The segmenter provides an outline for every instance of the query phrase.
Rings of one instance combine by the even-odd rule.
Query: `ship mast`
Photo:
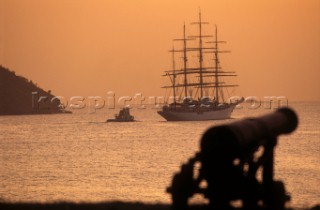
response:
[[[219,44],[222,43],[226,43],[226,41],[219,41],[218,38],[218,34],[217,25],[215,25],[215,39],[216,40],[207,42],[208,43],[214,43],[214,52],[213,50],[214,58],[214,75],[213,73],[214,79],[214,86],[212,87],[215,87],[215,99],[217,104],[219,104],[219,101],[221,98],[224,103],[224,97],[223,92],[221,89],[224,87],[234,87],[238,85],[219,85],[221,84],[219,81],[219,77],[231,76],[235,76],[237,75],[233,72],[219,71],[220,67],[219,53],[229,53],[230,51],[225,50],[223,51],[219,50]],[[219,96],[219,92],[221,92],[221,97]]]
[[[202,47],[202,26],[201,15],[201,11],[199,11],[199,61],[200,83],[200,98],[204,97],[203,96],[203,84],[202,67],[203,60]]]
[[[218,69],[219,62],[218,53],[218,42],[217,31],[217,27],[215,24],[215,52],[214,50],[215,58],[215,89],[216,87],[215,95],[216,103],[219,104],[219,86]]]
[[[175,50],[173,45],[172,52],[172,59],[173,73],[173,77],[172,81],[173,85],[173,89],[174,103],[175,108],[176,106],[176,88],[175,90],[176,86],[175,88],[176,83],[176,79],[175,68]]]
[[[187,55],[187,41],[191,40],[193,39],[187,39],[186,36],[186,27],[184,22],[183,31],[183,38],[181,39],[174,39],[174,41],[183,41],[183,49],[181,50],[177,50],[174,52],[183,52],[183,66],[184,82],[184,96],[187,97],[188,95],[188,88],[187,71],[187,60],[188,62]]]
[[[200,98],[204,97],[203,96],[203,51],[202,40],[204,36],[202,34],[202,24],[210,24],[207,22],[202,22],[201,15],[201,11],[199,8],[199,22],[194,22],[190,24],[198,24],[199,26],[199,37],[198,35],[199,41],[199,49],[198,47],[199,53],[199,68],[200,86]]]
[[[183,48],[184,54],[183,53],[184,67],[184,82],[185,88],[184,86],[185,93],[185,97],[187,97],[188,96],[187,87],[188,82],[187,81],[187,54],[186,33],[186,29],[185,24],[184,22],[183,35],[183,40],[184,44]]]

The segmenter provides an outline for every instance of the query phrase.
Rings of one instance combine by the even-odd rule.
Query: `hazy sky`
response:
[[[98,95],[105,96],[110,89],[118,95],[132,95],[138,91],[147,96],[164,94],[164,90],[159,87],[164,86],[164,80],[161,76],[163,71],[171,68],[171,55],[167,52],[172,46],[172,39],[181,37],[182,27],[185,20],[189,32],[197,31],[189,23],[197,20],[198,8],[201,7],[203,19],[211,23],[206,30],[212,33],[214,24],[218,25],[221,39],[229,41],[226,47],[233,52],[224,57],[222,66],[238,73],[237,82],[240,86],[237,94],[245,96],[286,96],[289,100],[320,100],[320,0],[152,0],[0,0],[0,64],[13,70],[18,74],[31,79],[46,90],[52,90],[54,94],[69,97],[73,95]]]

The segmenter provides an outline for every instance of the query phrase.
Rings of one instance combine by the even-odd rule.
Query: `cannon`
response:
[[[181,167],[181,171],[175,174],[173,177],[171,186],[167,188],[167,192],[171,194],[173,209],[188,209],[188,200],[195,194],[201,194],[209,200],[209,205],[210,209],[233,209],[232,202],[239,201],[243,209],[253,210],[262,209],[278,210],[285,208],[285,203],[291,199],[286,190],[283,182],[274,180],[274,150],[277,143],[278,136],[282,134],[288,134],[294,131],[298,124],[298,118],[294,111],[288,108],[280,108],[274,112],[261,117],[245,119],[225,125],[222,125],[210,128],[204,133],[200,142],[200,150],[184,164]]]

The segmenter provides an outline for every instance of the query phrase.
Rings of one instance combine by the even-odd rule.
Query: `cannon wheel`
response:
[[[188,198],[192,196],[191,187],[191,183],[187,180],[184,178],[182,173],[179,173],[175,175],[172,181],[172,184],[168,191],[171,195],[172,201],[172,206],[174,210],[179,210],[186,209],[188,205]]]
[[[186,209],[188,205],[188,199],[193,196],[196,190],[197,186],[193,176],[194,176],[194,165],[196,161],[196,158],[192,158],[190,159],[189,159],[188,163],[182,165],[181,168],[181,172],[174,175],[171,187],[167,190],[170,194],[171,193],[173,209],[178,210],[182,209]]]
[[[290,200],[290,196],[288,195],[287,194],[285,188],[284,183],[280,181],[274,181],[273,186],[272,204],[271,208],[275,210],[280,210],[285,209],[285,206],[286,202]]]

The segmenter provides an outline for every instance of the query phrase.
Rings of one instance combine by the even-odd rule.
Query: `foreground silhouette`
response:
[[[181,165],[181,172],[176,174],[173,178],[171,187],[167,190],[172,196],[172,202],[174,209],[186,209],[188,204],[188,199],[197,193],[203,194],[209,201],[209,209],[233,209],[231,201],[240,201],[242,208],[249,210],[263,209],[278,210],[284,209],[286,202],[290,200],[290,196],[286,192],[284,184],[280,181],[273,180],[274,170],[274,149],[277,143],[277,137],[281,134],[288,134],[295,130],[298,124],[298,119],[295,113],[290,109],[286,108],[282,108],[273,113],[259,118],[247,119],[227,125],[213,127],[206,131],[201,140],[200,152],[193,157],[185,164]],[[197,162],[201,165],[196,177],[194,173],[196,169],[195,166]]]
[[[171,206],[168,204],[147,204],[139,202],[126,202],[114,201],[112,202],[88,203],[74,203],[70,202],[48,203],[10,203],[0,202],[0,209],[3,210],[88,210],[145,210],[170,210]],[[190,210],[209,210],[208,206],[200,205],[194,205],[187,208]],[[298,210],[320,210],[320,204],[311,208],[301,208]]]

